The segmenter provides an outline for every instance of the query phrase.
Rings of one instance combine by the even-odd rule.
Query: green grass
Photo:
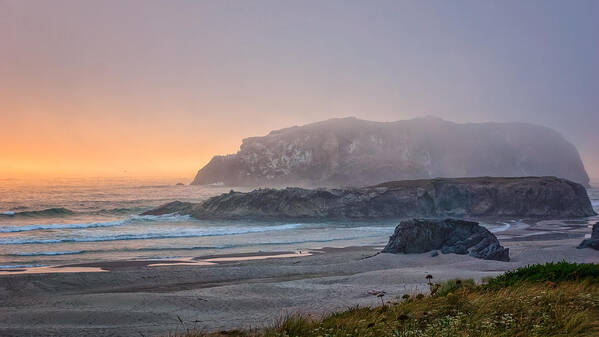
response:
[[[555,263],[537,264],[517,269],[513,271],[509,271],[490,280],[487,284],[491,287],[503,287],[516,285],[525,282],[549,282],[558,283],[568,281],[579,281],[587,279],[593,282],[599,282],[599,265],[590,263],[586,264],[580,263],[571,263],[563,261]]]
[[[599,265],[561,262],[530,266],[506,273],[489,280],[487,284],[477,285],[471,280],[452,280],[439,284],[431,284],[431,290],[435,289],[433,296],[404,296],[402,300],[372,308],[364,307],[354,307],[342,312],[333,313],[317,319],[300,315],[293,315],[280,319],[272,326],[261,330],[247,331],[235,330],[207,334],[189,333],[184,337],[217,336],[261,337],[296,336],[320,337],[333,336],[400,336],[405,337],[430,336],[599,336]]]

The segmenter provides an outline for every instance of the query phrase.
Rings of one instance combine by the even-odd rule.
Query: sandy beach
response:
[[[436,281],[454,278],[472,278],[476,280],[529,264],[561,260],[599,263],[599,251],[576,248],[596,219],[571,221],[541,221],[511,226],[497,235],[503,245],[510,249],[511,262],[480,260],[467,256],[450,254],[433,257],[430,253],[401,255],[378,254],[382,246],[369,246],[315,249],[308,252],[262,252],[216,256],[200,256],[188,259],[156,261],[110,261],[46,268],[46,273],[26,273],[22,270],[4,271],[0,278],[0,336],[162,336],[194,328],[209,331],[226,329],[259,327],[289,313],[304,313],[316,315],[357,305],[364,306],[375,305],[381,301],[370,293],[374,291],[386,291],[386,300],[393,300],[403,294],[426,293],[428,288],[424,276],[431,273]]]

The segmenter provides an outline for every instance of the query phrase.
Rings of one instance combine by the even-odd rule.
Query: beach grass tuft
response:
[[[568,281],[576,281],[587,280],[590,282],[599,282],[599,265],[590,263],[573,263],[562,261],[561,262],[541,264],[532,265],[507,272],[489,280],[488,286],[498,288],[520,284],[524,282],[543,282],[558,283]]]

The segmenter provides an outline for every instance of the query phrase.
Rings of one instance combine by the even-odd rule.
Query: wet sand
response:
[[[548,221],[512,223],[506,231],[496,233],[502,244],[510,249],[511,262],[488,261],[452,254],[431,257],[430,253],[401,255],[377,254],[382,247],[362,247],[327,248],[305,252],[272,252],[219,256],[200,256],[187,259],[142,261],[109,261],[66,266],[53,269],[93,268],[86,272],[35,274],[0,274],[0,336],[162,336],[193,327],[206,330],[258,327],[272,322],[285,314],[298,312],[316,315],[357,305],[375,305],[381,301],[370,293],[384,290],[388,301],[405,294],[425,293],[428,288],[424,276],[431,273],[436,281],[454,278],[472,278],[477,280],[528,264],[562,260],[599,263],[599,251],[575,248],[590,230],[588,221]]]

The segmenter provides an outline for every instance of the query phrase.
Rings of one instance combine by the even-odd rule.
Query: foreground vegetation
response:
[[[312,319],[306,316],[297,315],[284,318],[270,328],[253,331],[225,331],[208,334],[189,332],[184,337],[248,336],[290,336],[442,336],[599,336],[599,265],[560,262],[531,266],[503,274],[478,286],[471,280],[453,280],[443,283],[433,283],[431,276],[427,277],[432,295],[404,296],[396,301],[390,301],[376,308],[356,307],[340,313],[334,313],[320,319]],[[379,293],[379,297],[383,299],[385,294]]]

